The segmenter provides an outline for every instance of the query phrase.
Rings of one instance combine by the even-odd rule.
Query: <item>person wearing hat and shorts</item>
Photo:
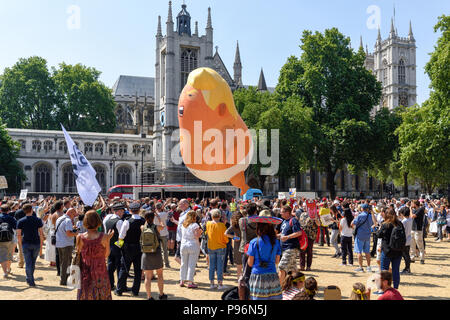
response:
[[[120,230],[118,243],[122,250],[121,269],[120,267],[117,289],[115,292],[116,295],[121,296],[123,292],[127,291],[126,283],[132,263],[133,264],[134,276],[133,286],[131,290],[133,296],[138,296],[140,290],[142,270],[141,269],[141,261],[142,255],[140,242],[141,232],[141,226],[145,225],[145,220],[139,215],[141,206],[137,201],[130,204],[129,208],[132,214],[130,218],[124,221]]]
[[[248,255],[248,264],[252,269],[249,281],[249,288],[251,300],[282,300],[282,291],[278,275],[276,271],[276,267],[280,260],[281,250],[281,246],[276,234],[274,226],[278,224],[282,223],[282,219],[272,217],[268,210],[264,210],[257,216],[249,217],[249,222],[256,222],[256,231],[257,237],[250,241],[247,253]],[[288,241],[285,237],[283,241]]]
[[[363,265],[363,254],[365,254],[367,263],[367,273],[372,271],[370,264],[371,257],[370,252],[370,241],[372,230],[373,221],[371,213],[369,211],[369,205],[365,203],[361,205],[362,212],[352,221],[352,224],[355,228],[355,251],[358,255],[358,259],[359,267],[354,271],[360,272],[364,272]]]
[[[121,264],[122,256],[122,252],[120,248],[115,244],[119,238],[119,231],[121,228],[123,223],[122,218],[124,214],[126,206],[120,202],[116,202],[112,207],[113,213],[106,216],[103,222],[107,235],[111,230],[114,230],[114,234],[110,241],[110,254],[108,257],[108,265],[107,267],[111,286],[111,290],[115,290],[114,272],[117,271],[117,275],[119,279]]]
[[[278,238],[281,240],[282,244],[281,243],[282,254],[279,266],[279,278],[282,284],[286,276],[289,271],[295,272],[297,269],[296,265],[297,261],[296,259],[299,252],[299,248],[300,246],[298,238],[302,232],[299,222],[296,218],[292,216],[292,208],[288,206],[284,206],[281,210],[281,216],[284,221],[282,222],[281,227],[281,231],[278,235]]]

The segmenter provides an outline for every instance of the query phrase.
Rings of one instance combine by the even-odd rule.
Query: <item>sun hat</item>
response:
[[[269,210],[262,210],[258,216],[253,216],[248,218],[248,221],[251,223],[265,223],[277,225],[281,224],[283,221],[283,219],[277,218],[272,216]]]

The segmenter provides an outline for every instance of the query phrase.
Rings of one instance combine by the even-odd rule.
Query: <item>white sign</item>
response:
[[[326,215],[321,215],[320,218],[321,221],[324,226],[328,226],[332,224],[333,223],[333,219],[331,215],[332,214],[324,214]]]
[[[278,199],[285,199],[286,197],[284,192],[279,192],[278,195]]]
[[[0,176],[0,189],[7,189],[8,187],[7,181],[5,176]]]
[[[20,195],[19,200],[26,200],[28,191],[28,189],[22,189],[20,193]]]
[[[39,201],[43,200],[44,198],[44,196],[43,195],[39,195]]]

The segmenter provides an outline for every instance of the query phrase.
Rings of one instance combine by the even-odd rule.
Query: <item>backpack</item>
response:
[[[239,291],[238,287],[233,287],[227,290],[222,294],[221,299],[226,301],[233,300],[239,300]]]
[[[3,221],[0,217],[0,238],[0,242],[9,242],[13,240],[14,233],[11,228],[10,225],[6,222],[1,222],[2,221]]]
[[[304,251],[307,249],[308,245],[308,238],[306,234],[306,232],[301,229],[302,233],[301,234],[298,238],[299,243],[301,252],[302,251]],[[290,227],[292,228],[293,223],[292,221],[293,219],[291,218],[289,222]]]
[[[141,249],[142,253],[155,253],[159,247],[159,237],[157,229],[156,231],[156,226],[145,226],[140,239]]]
[[[391,235],[389,243],[389,249],[395,251],[402,251],[404,248],[406,244],[406,235],[405,230],[403,224],[400,223],[399,225],[395,226],[394,227],[391,233]]]

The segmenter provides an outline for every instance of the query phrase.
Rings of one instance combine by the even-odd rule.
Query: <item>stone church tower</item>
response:
[[[229,84],[231,88],[235,89],[242,86],[242,66],[240,60],[239,48],[237,48],[234,69],[235,74],[232,78],[218,53],[218,47],[213,55],[213,31],[211,13],[211,8],[208,8],[207,22],[204,36],[200,35],[198,29],[198,22],[195,22],[195,28],[193,34],[191,28],[191,17],[184,3],[174,23],[172,11],[172,4],[170,0],[166,25],[166,35],[163,36],[160,15],[158,20],[156,39],[155,88],[155,102],[153,131],[154,135],[153,146],[153,153],[157,175],[156,181],[162,183],[186,182],[186,178],[190,175],[184,167],[176,166],[171,162],[171,151],[178,141],[171,141],[171,136],[174,131],[179,128],[178,119],[178,102],[180,94],[186,83],[190,72],[200,67],[209,67],[215,69]]]
[[[382,40],[380,29],[378,29],[378,36],[373,54],[367,53],[366,64],[366,68],[370,69],[381,83],[383,92],[380,104],[377,108],[386,107],[391,110],[401,105],[406,107],[413,106],[416,102],[417,95],[416,92],[416,47],[411,24],[410,22],[408,37],[399,37],[392,18],[391,21],[391,28],[389,36],[386,40]]]

